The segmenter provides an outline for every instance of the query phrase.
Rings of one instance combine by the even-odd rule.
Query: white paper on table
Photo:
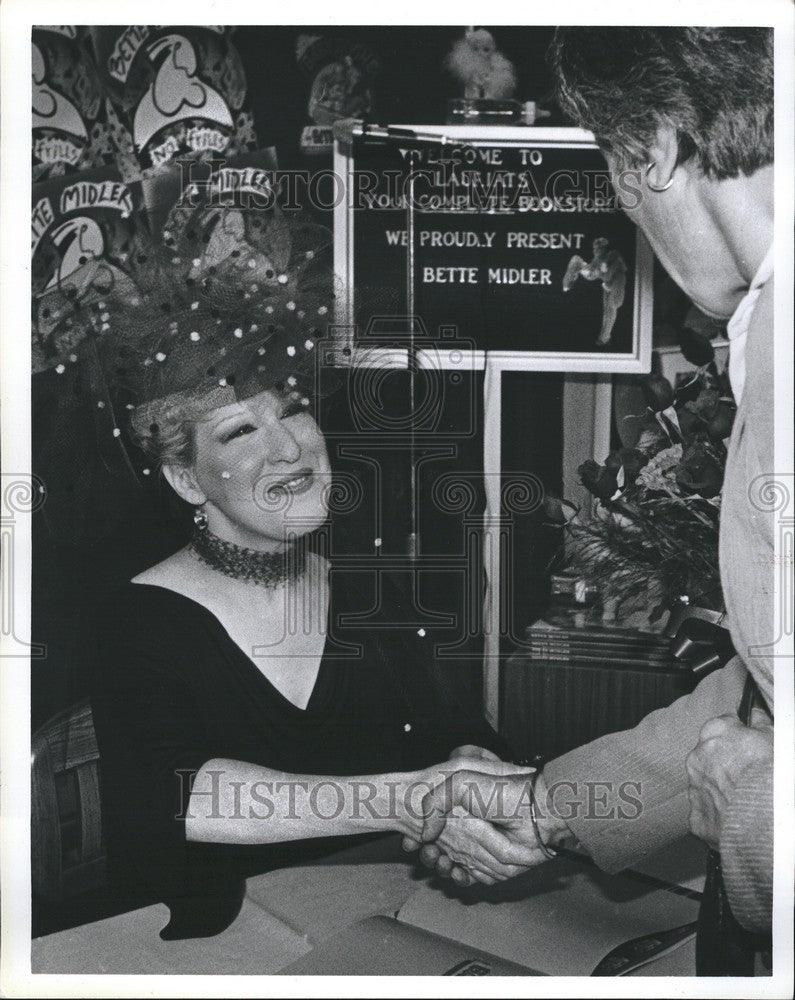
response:
[[[437,881],[420,887],[399,911],[400,921],[552,975],[589,975],[609,951],[628,940],[695,921],[698,914],[699,899],[652,887],[622,875],[608,875],[577,862],[559,859],[509,881],[491,887],[479,886],[459,891],[448,882]]]

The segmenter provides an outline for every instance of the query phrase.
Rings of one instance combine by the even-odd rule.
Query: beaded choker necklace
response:
[[[206,529],[197,529],[193,533],[189,547],[201,561],[213,569],[231,578],[262,585],[274,589],[300,577],[305,572],[306,550],[304,545],[292,545],[287,550],[278,552],[264,552],[239,546],[221,539]]]

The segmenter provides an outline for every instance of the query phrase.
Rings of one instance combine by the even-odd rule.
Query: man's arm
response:
[[[690,799],[686,759],[698,742],[703,725],[717,716],[737,713],[747,673],[739,658],[735,658],[721,670],[705,678],[693,693],[647,716],[633,729],[608,735],[572,751],[547,764],[536,785],[538,831],[544,845],[551,848],[574,838],[604,871],[617,872],[689,832]],[[473,771],[454,773],[425,798],[422,861],[443,875],[459,875],[459,881],[472,881],[466,875],[467,848],[464,842],[464,824],[486,821],[497,826],[504,837],[506,867],[497,877],[512,877],[515,866],[532,866],[545,860],[529,817],[527,779],[513,776],[496,779]],[[462,806],[471,817],[457,817],[449,829],[445,821],[455,806]]]
[[[705,678],[692,693],[679,699],[669,706],[651,713],[632,729],[605,736],[572,751],[547,764],[544,770],[550,801],[580,843],[602,869],[615,873],[689,832],[688,778],[684,761],[697,743],[704,723],[720,715],[737,713],[747,672],[737,656],[723,668]]]

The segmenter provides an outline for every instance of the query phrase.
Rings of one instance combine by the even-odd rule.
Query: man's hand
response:
[[[690,830],[715,850],[719,849],[723,817],[730,802],[734,786],[746,768],[761,761],[768,761],[772,770],[773,763],[773,731],[771,727],[753,728],[743,725],[735,715],[724,715],[708,721],[701,729],[699,743],[686,759],[686,766],[689,782],[690,814]]]
[[[484,764],[479,768],[460,769],[452,773],[426,796],[423,805],[425,820],[422,836],[425,843],[420,852],[421,862],[441,875],[464,885],[479,881],[487,884],[513,877],[546,859],[538,844],[530,819],[531,786],[529,780],[533,769],[518,770],[513,766],[491,764],[489,774],[483,774]],[[535,790],[540,806],[538,815],[539,829],[545,844],[556,842],[569,832],[566,825],[548,815],[546,808],[546,788],[540,776]]]

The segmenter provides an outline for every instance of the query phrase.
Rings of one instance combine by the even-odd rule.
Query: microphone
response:
[[[389,146],[415,148],[425,148],[435,146],[444,146],[448,144],[463,145],[461,141],[452,142],[447,136],[394,126],[386,126],[370,124],[358,119],[348,118],[333,122],[332,129],[335,140],[345,147],[349,147],[356,143],[379,146]]]

